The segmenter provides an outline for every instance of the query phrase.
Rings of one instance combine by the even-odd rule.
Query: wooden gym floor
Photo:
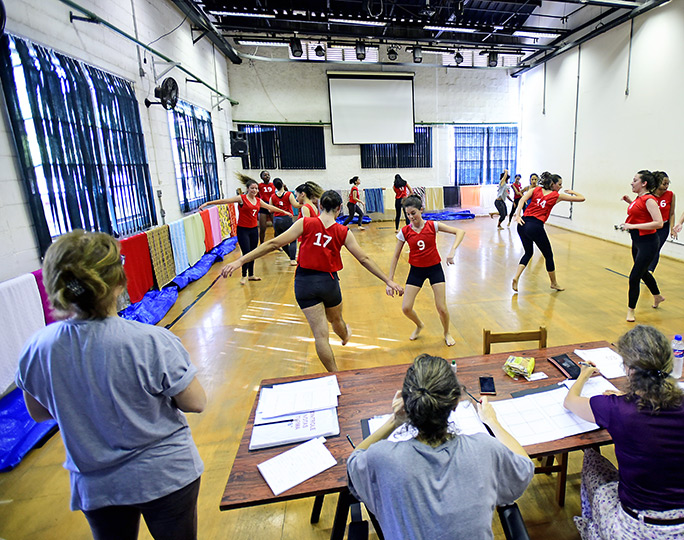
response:
[[[509,284],[523,250],[514,227],[497,232],[495,219],[478,218],[448,223],[466,230],[466,237],[457,251],[456,264],[447,268],[447,299],[456,346],[444,346],[430,288],[420,292],[415,306],[426,326],[418,341],[407,341],[413,325],[401,314],[401,299],[386,297],[383,284],[365,270],[344,250],[341,277],[345,319],[354,331],[350,344],[342,348],[337,338],[331,340],[340,370],[409,362],[423,351],[449,358],[481,353],[483,327],[497,331],[529,329],[547,325],[550,345],[593,340],[614,341],[632,326],[626,322],[627,277],[632,263],[629,248],[548,226],[559,278],[566,291],[552,292],[542,259],[537,251],[520,282],[520,293],[514,295]],[[202,415],[187,415],[205,467],[199,499],[199,538],[243,540],[264,539],[327,539],[332,525],[336,496],[327,496],[319,524],[308,524],[312,500],[302,500],[220,513],[219,502],[260,380],[267,378],[321,372],[308,325],[293,299],[293,270],[282,251],[256,261],[256,273],[264,279],[241,287],[238,278],[220,279],[172,328],[189,350],[210,401]],[[55,436],[42,448],[32,451],[15,470],[0,475],[0,537],[9,540],[34,539],[83,540],[91,537],[83,514],[69,511],[69,478],[62,466],[64,451],[60,436]],[[571,518],[580,513],[579,495],[581,451],[571,455],[565,508],[559,508],[554,501],[555,476],[536,476],[519,503],[532,539],[579,539]],[[666,300],[657,311],[650,307],[651,297],[644,286],[637,310],[637,322],[656,326],[668,335],[684,332],[684,315],[678,302],[684,297],[683,263],[663,257],[655,274]],[[395,243],[393,222],[372,223],[364,232],[351,228],[363,248],[387,271]],[[222,264],[215,264],[203,279],[187,287],[160,326],[175,320],[218,277]],[[397,281],[404,283],[407,271],[407,247],[397,270]],[[440,251],[445,254],[452,236],[439,235]],[[498,519],[494,518],[495,538],[503,538]],[[151,538],[143,524],[140,538]]]

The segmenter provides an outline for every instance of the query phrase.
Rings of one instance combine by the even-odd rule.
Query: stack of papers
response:
[[[261,388],[249,449],[254,450],[309,440],[314,438],[338,435],[340,432],[337,411],[338,397],[341,392],[335,375]]]
[[[626,376],[623,364],[623,359],[618,353],[607,347],[593,349],[577,349],[573,352],[586,362],[592,362],[599,370],[603,376],[609,379]]]
[[[309,441],[257,465],[259,471],[273,492],[276,496],[337,464],[336,460],[324,445],[325,439],[321,437]]]

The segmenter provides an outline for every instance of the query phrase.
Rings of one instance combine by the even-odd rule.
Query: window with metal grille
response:
[[[512,178],[515,174],[517,159],[517,141],[518,131],[517,126],[454,126],[454,145],[455,175],[456,185],[476,185],[498,183],[500,174],[504,169],[508,169]]]
[[[298,169],[321,170],[326,168],[324,133],[322,126],[278,126],[268,125],[238,124],[238,130],[247,133],[247,139],[249,154],[242,158],[242,169],[290,169]]]
[[[421,126],[414,126],[414,144],[361,144],[361,168],[430,168],[432,164],[432,149],[431,145],[432,133],[431,127]]]
[[[47,48],[11,35],[4,35],[0,44],[0,74],[17,150],[20,170],[37,236],[40,251],[43,255],[54,238],[73,229],[100,231],[119,236],[126,236],[157,224],[138,105],[130,82]]]
[[[172,147],[180,206],[183,212],[187,212],[197,209],[202,203],[219,198],[219,185],[211,114],[206,110],[179,99],[175,109],[168,111],[169,128],[172,141]]]

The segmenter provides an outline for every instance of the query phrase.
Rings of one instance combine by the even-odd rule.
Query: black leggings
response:
[[[238,243],[242,252],[242,256],[257,248],[259,240],[259,227],[254,227],[250,228],[237,226],[237,235]],[[248,263],[245,263],[242,267],[242,277],[250,276],[254,276],[254,260]]]
[[[648,269],[649,265],[659,250],[659,242],[656,234],[651,234],[640,236],[638,230],[633,229],[629,231],[632,238],[632,255],[634,263],[629,278],[628,308],[635,309],[640,293],[640,281],[643,280],[652,295],[659,295],[660,292],[655,279]]]
[[[353,219],[355,213],[358,213],[358,225],[361,226],[362,224],[363,213],[358,205],[351,202],[347,204],[348,210],[349,215],[344,222],[343,225],[348,225]]]
[[[511,211],[509,215],[509,225],[515,214],[517,208],[520,201],[520,198],[514,198],[513,200],[512,207]]]
[[[200,484],[199,478],[187,486],[161,498],[148,502],[122,506],[108,506],[84,512],[95,540],[136,540],[138,536],[140,516],[142,515],[152,536],[156,540],[197,540],[197,501]]]
[[[401,199],[395,199],[395,209],[396,213],[395,220],[395,229],[398,230],[399,228],[399,224],[402,211],[404,216],[406,225],[409,225],[409,220],[406,214],[406,211],[403,207],[402,203],[404,199],[400,198]]]
[[[555,271],[555,267],[551,245],[544,228],[544,223],[535,217],[523,217],[524,225],[518,225],[518,233],[521,239],[524,250],[524,254],[519,263],[520,264],[526,266],[533,255],[534,247],[535,243],[545,258],[547,272],[551,272]]]
[[[288,230],[293,222],[292,217],[285,215],[287,216],[274,216],[273,221],[274,233],[274,237],[276,237]],[[297,241],[296,240],[282,247],[282,249],[288,256],[291,260],[295,260],[296,254]]]
[[[507,211],[505,202],[504,201],[500,199],[496,199],[495,202],[496,209],[498,210],[500,216],[499,218],[498,225],[500,226],[502,222],[503,222],[507,215]]]
[[[656,235],[658,238],[659,243],[658,248],[653,260],[649,266],[649,271],[654,272],[659,261],[659,254],[669,235],[670,230],[669,221],[664,221],[663,228],[656,230]]]

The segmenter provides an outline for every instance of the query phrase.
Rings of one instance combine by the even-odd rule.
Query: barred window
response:
[[[414,126],[414,144],[397,144],[393,143],[383,144],[361,144],[361,168],[428,168],[432,167],[432,127],[420,126]]]
[[[240,124],[237,129],[246,133],[249,155],[242,158],[242,169],[283,169],[288,170],[299,169],[322,170],[326,168],[324,133],[322,126],[284,126]]]

